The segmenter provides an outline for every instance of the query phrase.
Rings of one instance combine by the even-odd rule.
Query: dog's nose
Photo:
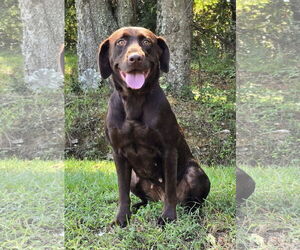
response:
[[[142,62],[143,58],[143,56],[137,53],[133,53],[129,55],[128,58],[128,62],[131,64],[139,62]]]

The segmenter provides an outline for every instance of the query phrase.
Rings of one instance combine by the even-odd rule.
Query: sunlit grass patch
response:
[[[10,160],[0,160],[0,187],[1,191],[0,196],[1,203],[0,226],[0,249],[23,249],[30,247],[35,249],[56,247],[57,250],[63,248],[64,232],[64,195],[63,162],[31,160],[31,161],[12,159]]]

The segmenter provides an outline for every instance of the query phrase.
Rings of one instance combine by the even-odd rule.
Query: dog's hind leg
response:
[[[180,203],[189,211],[193,211],[197,208],[201,206],[205,198],[207,197],[210,190],[210,183],[209,179],[205,173],[198,165],[194,160],[190,160],[188,164],[189,165],[183,177],[177,186],[177,198]]]
[[[132,207],[133,213],[137,212],[137,210],[141,207],[145,206],[148,204],[148,200],[146,194],[143,189],[143,181],[138,177],[136,175],[134,171],[132,171],[131,181],[130,188],[131,192],[141,199],[141,202],[139,202],[133,205]]]
[[[137,211],[140,207],[148,205],[148,201],[159,201],[159,200],[163,201],[165,196],[164,191],[163,184],[159,185],[145,179],[143,179],[137,176],[133,170],[132,172],[131,182],[131,186],[130,188],[131,192],[141,199],[141,200],[142,201],[137,203],[132,206],[133,210]]]

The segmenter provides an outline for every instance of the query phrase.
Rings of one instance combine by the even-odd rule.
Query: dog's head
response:
[[[108,78],[112,73],[115,80],[124,87],[132,89],[141,89],[159,76],[159,71],[168,72],[169,68],[169,50],[163,38],[157,36],[147,29],[138,27],[126,27],[118,30],[100,44],[98,54],[98,64],[101,75],[104,79]]]

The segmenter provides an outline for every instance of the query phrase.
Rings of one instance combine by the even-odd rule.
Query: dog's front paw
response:
[[[160,216],[157,221],[157,223],[159,226],[163,226],[167,223],[169,223],[176,220],[176,218],[172,217],[168,217]]]
[[[129,210],[127,211],[122,211],[118,212],[118,213],[115,220],[112,224],[113,225],[118,225],[122,228],[126,227],[128,224],[130,219],[131,213]]]
[[[167,212],[164,212],[162,216],[159,217],[157,223],[159,226],[163,226],[167,223],[169,223],[176,220],[176,212],[171,212],[165,211]]]

